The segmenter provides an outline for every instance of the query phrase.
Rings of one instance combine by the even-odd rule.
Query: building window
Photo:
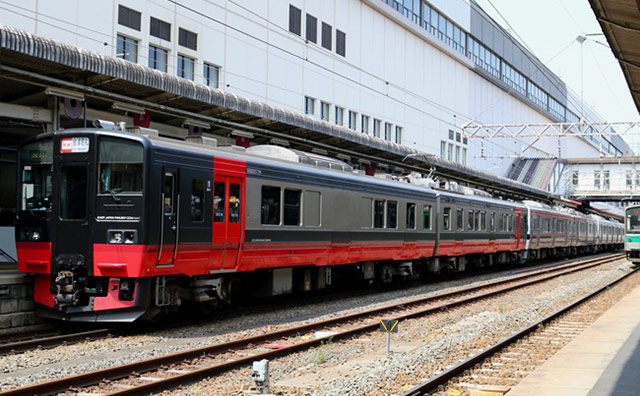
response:
[[[350,129],[355,130],[356,130],[356,127],[357,115],[355,112],[351,111],[349,111],[348,126]]]
[[[332,29],[331,25],[329,25],[323,22],[322,25],[322,42],[321,44],[325,49],[330,50],[332,49]]]
[[[467,163],[467,149],[468,148],[464,147],[462,149],[462,165],[466,165]]]
[[[335,124],[342,126],[343,124],[343,119],[344,109],[336,106],[335,109]]]
[[[150,68],[166,72],[167,70],[168,51],[164,49],[150,45],[149,48],[149,54],[148,65]]]
[[[365,115],[362,115],[361,118],[361,132],[367,134],[368,134],[369,128],[368,129],[369,121],[369,117]]]
[[[385,121],[384,139],[390,141],[391,139],[391,132],[392,126],[390,123],[386,123]]]
[[[450,161],[452,161],[453,155],[453,145],[452,143],[448,143],[447,159]]]
[[[170,42],[170,35],[171,25],[168,23],[152,17],[150,19],[150,35]]]
[[[136,63],[137,61],[138,41],[121,35],[117,35],[117,40],[116,57],[124,59],[131,62]]]
[[[373,122],[373,136],[376,137],[380,137],[381,121],[382,120],[374,119]]]
[[[311,15],[307,14],[306,17],[306,39],[311,42],[316,43],[317,43],[317,18]]]
[[[454,131],[450,130],[448,132],[449,138],[450,140],[454,140]]]
[[[340,30],[336,30],[336,53],[341,56],[346,57],[346,34]]]
[[[217,88],[219,87],[219,67],[206,63],[204,63],[203,72],[204,84],[210,86]]]
[[[299,36],[301,35],[301,10],[297,8],[290,4],[289,13],[289,31]]]
[[[179,27],[179,45],[193,50],[197,50],[197,34]]]
[[[395,143],[399,144],[401,143],[402,131],[402,127],[398,126],[396,126],[395,129]]]
[[[455,153],[455,162],[460,163],[460,146],[456,146]]]
[[[579,171],[573,171],[572,174],[572,185],[575,187],[577,187],[579,183]]]
[[[444,159],[446,154],[446,141],[442,140],[441,142],[440,151],[440,157]]]
[[[141,13],[121,5],[119,5],[118,10],[118,24],[128,27],[135,30],[140,31],[141,27]]]
[[[314,99],[309,97],[305,97],[305,114],[308,114],[313,115],[314,113],[314,109],[315,101]]]
[[[329,121],[329,115],[330,107],[329,103],[323,102],[321,102],[321,119],[325,121]]]
[[[182,55],[178,55],[177,66],[177,76],[187,79],[192,80],[194,79],[194,67],[195,59]]]
[[[610,171],[606,170],[604,171],[603,172],[603,189],[604,191],[608,191],[610,188]]]
[[[459,142],[457,143],[461,142],[461,134],[460,132],[456,132],[456,142]]]
[[[600,171],[594,171],[594,188],[595,190],[599,190],[600,189],[601,179]]]

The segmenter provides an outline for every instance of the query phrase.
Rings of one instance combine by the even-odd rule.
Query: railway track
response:
[[[0,341],[0,355],[12,353],[18,353],[37,348],[52,348],[60,345],[77,343],[80,342],[101,339],[111,337],[114,333],[114,329],[98,329],[67,333],[54,328],[51,328],[24,333],[5,335]]]
[[[16,395],[51,394],[73,391],[117,395],[141,394],[173,387],[240,366],[247,365],[256,360],[269,359],[318,346],[330,339],[342,339],[377,329],[379,325],[378,320],[381,314],[401,320],[433,314],[454,307],[472,303],[520,288],[567,274],[587,269],[622,258],[622,254],[615,254],[606,257],[579,262],[514,276],[504,279],[424,298],[409,300],[353,314],[260,335],[249,337],[141,361],[0,392],[1,396]],[[315,331],[330,330],[333,334],[300,342],[301,336]],[[256,347],[266,351],[256,354]],[[267,349],[275,345],[277,349]]]
[[[537,322],[511,335],[419,385],[405,392],[400,396],[419,396],[432,394],[462,394],[461,390],[504,394],[510,389],[505,384],[517,385],[516,377],[524,377],[562,346],[591,324],[591,319],[584,320],[578,315],[570,317],[566,314],[578,309],[587,303],[640,270],[638,268],[551,314]],[[444,391],[454,389],[454,393]]]

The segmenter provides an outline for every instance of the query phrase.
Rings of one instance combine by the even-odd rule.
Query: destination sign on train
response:
[[[89,137],[72,137],[70,138],[62,138],[61,140],[60,153],[84,153],[89,151]]]

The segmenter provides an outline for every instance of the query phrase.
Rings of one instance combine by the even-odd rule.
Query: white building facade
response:
[[[13,27],[105,55],[123,58],[137,64],[218,88],[223,91],[287,110],[301,113],[482,170],[505,176],[515,157],[587,157],[601,155],[621,155],[629,149],[621,139],[596,136],[589,138],[542,139],[524,152],[530,141],[507,139],[465,139],[461,126],[470,121],[483,124],[542,123],[579,120],[581,111],[584,118],[595,121],[599,118],[587,105],[585,111],[560,80],[485,14],[473,1],[373,0],[193,0],[176,2],[161,0],[120,0],[91,2],[72,0],[49,2],[32,0],[1,7],[0,20]]]

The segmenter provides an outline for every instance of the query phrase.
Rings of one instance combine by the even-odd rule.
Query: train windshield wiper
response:
[[[112,190],[106,190],[105,192],[109,193],[109,194],[113,199],[116,202],[120,202],[121,200],[122,199],[118,198]]]

